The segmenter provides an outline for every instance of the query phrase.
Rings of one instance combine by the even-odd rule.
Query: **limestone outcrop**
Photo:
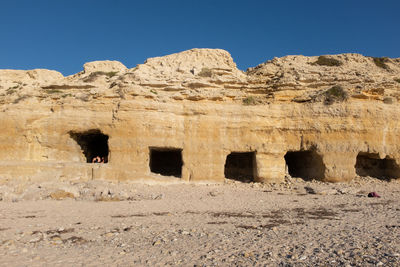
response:
[[[184,181],[210,181],[221,182],[227,178],[265,182],[280,182],[286,175],[326,181],[349,181],[357,175],[385,178],[400,178],[400,118],[400,59],[366,57],[358,54],[327,55],[318,57],[288,56],[271,60],[244,72],[239,70],[228,52],[218,49],[193,49],[179,53],[150,59],[131,69],[116,61],[99,61],[86,63],[82,72],[65,77],[59,72],[47,70],[0,70],[0,183],[18,180],[27,181],[90,179],[176,181],[175,176]],[[91,163],[98,157],[104,163]]]

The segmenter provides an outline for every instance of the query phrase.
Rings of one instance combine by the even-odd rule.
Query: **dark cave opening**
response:
[[[305,151],[288,151],[284,157],[287,165],[289,174],[293,177],[297,177],[301,178],[305,180],[310,180],[315,179],[320,180],[324,178],[325,166],[323,162],[322,157],[313,150],[307,150]]]
[[[357,155],[355,168],[356,172],[360,176],[368,176],[380,179],[385,179],[400,178],[400,168],[397,164],[395,160],[388,157],[381,159],[378,153],[371,153],[361,152]]]
[[[95,158],[98,157],[102,160],[102,163],[108,163],[109,159],[109,151],[108,142],[109,136],[104,134],[98,129],[93,129],[83,132],[72,132],[74,131],[69,132],[71,138],[75,140],[79,145],[86,159],[86,163],[92,163]]]
[[[254,181],[255,177],[256,169],[256,159],[255,152],[232,152],[227,156],[225,165],[224,170],[224,174],[226,178],[244,182],[249,182]]]
[[[160,174],[164,176],[174,176],[181,179],[183,162],[182,157],[182,149],[170,148],[150,148],[150,168],[151,172]]]

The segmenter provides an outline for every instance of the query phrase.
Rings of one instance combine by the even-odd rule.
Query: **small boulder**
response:
[[[52,199],[57,200],[62,200],[68,198],[75,198],[74,194],[70,192],[67,192],[63,190],[57,190],[53,192],[48,196]]]
[[[124,66],[121,62],[117,61],[111,61],[108,60],[104,61],[97,61],[89,62],[84,64],[84,72],[85,74],[89,74],[95,72],[102,72],[106,73],[113,72],[122,72],[127,70],[126,66]]]

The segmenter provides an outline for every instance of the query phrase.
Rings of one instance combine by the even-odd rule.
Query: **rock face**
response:
[[[289,56],[273,59],[245,72],[238,70],[229,53],[219,49],[193,49],[164,57],[151,58],[131,70],[116,61],[101,61],[86,63],[82,72],[66,77],[55,71],[45,70],[0,70],[0,179],[2,183],[17,180],[40,181],[44,180],[93,179],[176,181],[175,176],[185,181],[211,181],[220,182],[227,178],[265,182],[280,182],[288,174],[306,179],[318,179],[326,181],[348,181],[357,175],[381,178],[400,178],[400,118],[400,59],[373,58],[355,54],[330,55],[317,57]],[[104,163],[91,163],[96,157],[103,158]]]

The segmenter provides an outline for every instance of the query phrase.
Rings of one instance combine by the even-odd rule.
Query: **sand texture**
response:
[[[150,185],[130,183],[113,183],[102,181],[93,181],[85,183],[47,183],[23,188],[11,198],[6,197],[11,188],[1,187],[4,200],[0,202],[0,257],[2,266],[154,266],[169,265],[192,266],[400,266],[400,182],[395,180],[390,182],[359,177],[348,183],[326,183],[289,178],[283,184],[270,184],[230,182],[223,184],[181,184]],[[368,198],[367,194],[372,191],[378,192],[382,198]]]

